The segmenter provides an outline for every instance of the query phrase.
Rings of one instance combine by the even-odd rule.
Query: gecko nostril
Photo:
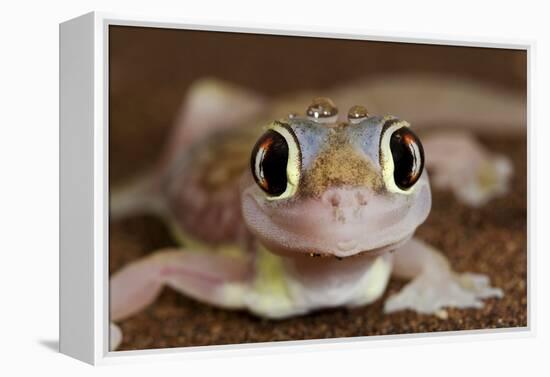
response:
[[[366,206],[367,205],[367,201],[366,197],[363,193],[359,192],[357,192],[356,195],[357,202],[362,206]]]
[[[330,204],[334,207],[338,207],[340,205],[341,199],[339,194],[337,193],[335,193],[331,195],[329,199]]]

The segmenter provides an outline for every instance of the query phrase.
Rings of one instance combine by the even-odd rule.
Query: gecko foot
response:
[[[507,192],[510,177],[512,172],[511,163],[506,157],[497,155],[487,159],[480,163],[477,168],[462,176],[463,179],[459,182],[457,178],[451,185],[454,193],[460,201],[473,207],[478,207],[486,203],[493,198],[501,196]],[[437,175],[434,180],[434,185],[438,187],[440,182],[452,182],[454,179],[449,177],[450,172]]]
[[[468,308],[482,308],[483,304],[482,299],[493,297],[499,298],[503,296],[502,290],[490,286],[489,278],[485,275],[470,273],[465,273],[459,274],[449,271],[438,273],[425,273],[418,276],[398,293],[390,297],[385,303],[384,311],[388,313],[406,309],[410,309],[422,314],[434,314],[441,318],[446,318],[446,313],[443,307]]]
[[[503,156],[494,154],[487,150],[470,133],[458,132],[443,132],[427,135],[423,143],[428,158],[427,165],[433,187],[452,190],[458,200],[467,205],[474,207],[482,206],[492,199],[503,195],[507,192],[513,169],[510,160]]]

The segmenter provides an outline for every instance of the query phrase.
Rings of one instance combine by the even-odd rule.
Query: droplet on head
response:
[[[329,98],[323,97],[317,97],[312,100],[312,102],[306,110],[306,114],[309,119],[321,123],[332,123],[336,121],[338,113],[338,110],[334,103]]]
[[[287,116],[288,119],[292,119],[297,117],[299,115],[296,113],[292,112],[293,113],[289,113]]]
[[[348,119],[350,123],[355,124],[359,123],[365,119],[368,118],[369,115],[367,110],[366,107],[359,105],[355,105],[350,108],[348,112]]]

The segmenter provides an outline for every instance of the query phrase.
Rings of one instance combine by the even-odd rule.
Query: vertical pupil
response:
[[[403,127],[391,134],[390,147],[394,164],[394,180],[396,185],[402,189],[407,189],[411,187],[417,182],[421,175],[424,163],[424,154],[422,145],[418,137],[412,131],[405,127]]]
[[[287,167],[289,151],[286,139],[280,134],[273,130],[268,130],[257,142],[253,149],[251,157],[251,167],[254,178],[257,184],[267,193],[274,196],[278,196],[285,192],[287,185]]]

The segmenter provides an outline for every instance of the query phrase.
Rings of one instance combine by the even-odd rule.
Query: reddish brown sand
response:
[[[204,75],[213,75],[273,95],[303,88],[323,88],[343,80],[370,74],[414,71],[462,75],[525,92],[525,54],[513,51],[414,45],[293,39],[289,42],[280,37],[258,38],[236,34],[218,41],[213,33],[192,33],[158,29],[114,28],[111,35],[110,86],[110,180],[115,184],[151,166],[159,155],[185,91],[193,80]],[[504,298],[487,300],[484,308],[479,310],[448,309],[448,318],[444,320],[407,311],[384,315],[381,307],[387,296],[398,291],[405,283],[392,280],[383,298],[365,308],[327,310],[287,320],[273,321],[257,318],[245,312],[223,310],[199,303],[166,288],[154,303],[142,312],[120,323],[124,336],[121,350],[343,337],[527,326],[527,258],[526,137],[506,138],[496,136],[482,140],[491,149],[512,158],[514,173],[510,193],[477,210],[460,205],[450,193],[435,191],[432,211],[427,221],[417,231],[418,236],[443,251],[448,257],[455,270],[487,273],[494,285],[503,289]],[[110,225],[110,271],[116,271],[124,265],[159,248],[175,244],[163,224],[153,217],[135,217]],[[315,58],[316,64],[299,64],[299,57]],[[293,60],[282,58],[293,55]]]

